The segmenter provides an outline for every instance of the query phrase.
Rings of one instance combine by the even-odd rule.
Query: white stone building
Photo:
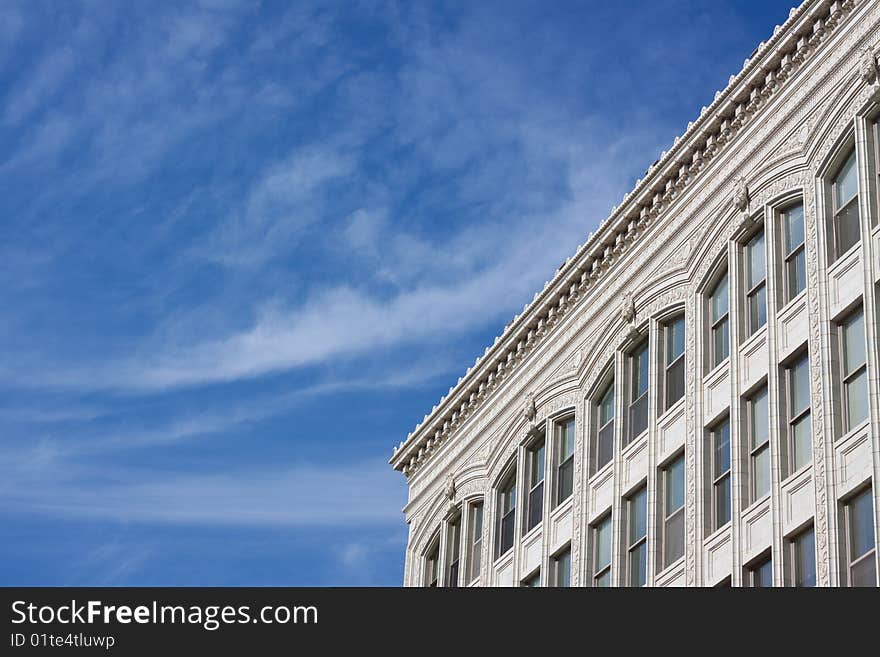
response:
[[[878,172],[880,101],[880,1],[806,0],[759,48],[617,207],[395,451],[390,463],[408,478],[406,585],[740,586],[877,585],[880,526],[880,351],[880,242]]]

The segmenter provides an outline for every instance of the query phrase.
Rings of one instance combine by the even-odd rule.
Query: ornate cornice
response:
[[[612,213],[533,299],[506,327],[504,331],[403,442],[396,447],[390,463],[408,477],[413,475],[544,340],[561,321],[632,247],[640,238],[700,176],[701,172],[729,146],[736,136],[761,110],[852,11],[856,1],[808,0],[792,11],[783,26],[777,26],[769,40],[761,43],[753,56],[745,61],[740,73],[731,77],[725,90],[717,92],[714,100],[659,159]],[[749,202],[748,188],[742,179],[731,192],[731,202],[747,211]],[[864,56],[862,75],[867,70]]]

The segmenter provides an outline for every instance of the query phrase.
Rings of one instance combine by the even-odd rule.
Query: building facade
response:
[[[409,528],[404,584],[411,586],[877,586],[880,526],[880,224],[880,68],[880,2],[807,0],[760,47],[606,219],[394,452],[390,463],[407,477],[410,497],[404,511]]]

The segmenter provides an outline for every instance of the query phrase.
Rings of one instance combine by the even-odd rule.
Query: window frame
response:
[[[627,522],[625,532],[627,549],[626,554],[626,581],[628,587],[640,587],[647,586],[647,538],[649,522],[647,511],[647,485],[643,484],[627,496],[626,501]],[[633,526],[634,510],[640,497],[643,506],[644,526],[644,534],[633,537]],[[633,572],[632,565],[633,555],[637,550],[641,550],[641,570],[645,578],[645,583],[633,584]]]
[[[571,588],[571,570],[572,562],[571,547],[570,543],[551,557],[550,564],[550,579],[549,577],[550,586],[556,588]],[[564,581],[560,576],[560,563],[563,557],[567,558],[568,579],[564,585],[559,582]]]
[[[661,530],[659,555],[662,566],[661,570],[664,570],[683,557],[686,551],[685,539],[686,531],[684,515],[686,504],[686,479],[684,453],[680,453],[669,460],[661,468],[661,484],[660,488],[661,500]],[[672,510],[668,509],[669,483],[673,467],[681,462],[682,474],[682,502],[680,506]],[[681,540],[682,550],[680,555],[670,558],[668,553],[669,545],[669,524],[680,515],[681,517],[682,536]]]
[[[436,531],[428,545],[424,553],[423,572],[423,587],[430,588],[438,588],[440,584],[440,577],[441,573],[440,562],[440,532]]]
[[[870,408],[867,372],[867,343],[864,310],[864,306],[860,303],[835,323],[838,335],[839,381],[838,393],[841,401],[841,411],[840,415],[842,426],[841,436],[845,435],[865,422],[870,415]],[[850,372],[846,372],[847,360],[847,339],[846,328],[854,321],[857,316],[861,316],[862,326],[862,351],[865,359]],[[850,383],[864,373],[864,383],[867,415],[854,423],[850,418]]]
[[[806,268],[806,253],[805,249],[806,237],[806,224],[805,209],[803,198],[799,198],[784,206],[779,212],[780,222],[782,230],[782,240],[783,266],[782,285],[784,305],[789,303],[806,290],[807,283]],[[801,242],[789,250],[787,245],[788,235],[787,219],[790,215],[790,211],[796,207],[800,207],[803,238]],[[804,288],[796,291],[791,290],[791,269],[793,264],[797,272],[797,258],[801,259],[804,275]]]
[[[570,413],[554,421],[555,444],[554,449],[555,461],[555,482],[552,508],[556,508],[573,496],[574,486],[574,461],[576,450],[576,418],[574,413]],[[563,455],[565,428],[571,424],[571,453],[566,456]],[[567,485],[567,493],[562,489]]]
[[[517,492],[517,471],[515,463],[502,479],[497,490],[497,537],[495,549],[495,560],[499,559],[510,552],[516,542],[516,534]],[[505,522],[508,518],[512,519],[509,524],[510,544],[505,548]],[[508,505],[507,500],[512,500],[510,509],[504,510]]]
[[[546,478],[546,440],[543,432],[526,447],[525,453],[526,457],[526,492],[524,508],[524,535],[542,524],[544,511],[544,486]],[[540,475],[540,480],[535,480],[536,475]],[[536,459],[539,460],[536,468]]]
[[[650,424],[649,412],[650,376],[650,344],[646,335],[634,348],[627,353],[627,426],[625,434],[625,446],[635,442],[646,433]],[[643,353],[647,365],[646,369],[644,391],[636,396],[638,388],[635,384],[641,358]],[[644,425],[637,433],[634,432],[635,424],[633,420],[634,412],[642,403],[644,407],[645,420]],[[638,380],[640,384],[642,377],[638,376]]]
[[[732,481],[731,477],[732,469],[732,455],[730,441],[730,416],[724,416],[709,429],[709,441],[710,445],[709,456],[709,469],[711,485],[710,533],[719,530],[732,520]],[[727,469],[719,475],[716,474],[717,438],[722,427],[727,427]],[[727,515],[724,522],[719,522],[718,508],[719,504],[718,493],[719,487],[726,483],[727,487]]]
[[[745,292],[745,335],[746,339],[758,333],[767,324],[767,244],[765,226],[762,221],[760,226],[753,231],[743,242],[744,259],[743,276],[743,288]],[[750,285],[752,258],[752,244],[760,235],[763,251],[763,277],[754,284]],[[764,318],[762,323],[756,324],[753,316],[752,299],[763,291]]]
[[[709,372],[718,367],[729,357],[730,349],[730,288],[729,271],[725,265],[723,273],[719,274],[707,297],[709,336]],[[719,318],[715,319],[715,301],[718,290],[723,282],[727,292],[727,309]],[[719,330],[726,328],[727,337],[724,342],[725,346],[724,354],[720,358],[716,350],[716,336]]]
[[[814,526],[811,522],[810,524],[797,532],[787,540],[788,554],[790,566],[790,587],[816,587],[816,563],[815,530]],[[813,567],[812,578],[813,584],[801,584],[798,580],[802,580],[804,573],[800,572],[801,562],[799,551],[799,545],[808,535],[812,535],[812,563]]]
[[[541,569],[539,566],[535,571],[526,576],[520,583],[520,588],[538,588],[542,587],[542,574]]]
[[[831,231],[832,257],[830,265],[836,262],[861,241],[861,214],[859,206],[859,199],[860,193],[858,177],[858,162],[857,149],[853,143],[843,151],[848,154],[840,159],[840,164],[836,167],[835,172],[831,177],[830,187],[831,197]],[[844,249],[841,248],[840,240],[839,217],[851,206],[855,207],[857,215],[857,225],[858,237],[854,243]],[[856,175],[856,191],[853,197],[847,200],[838,208],[837,193],[838,181],[843,170],[852,158]]]
[[[661,404],[662,414],[669,410],[685,397],[686,367],[687,340],[685,314],[681,312],[675,314],[663,321],[661,334],[663,342],[662,347],[663,357],[662,361],[663,371],[661,397]],[[670,341],[674,333],[674,327],[680,323],[683,335],[681,353],[670,361]],[[681,365],[681,394],[673,400],[670,400],[670,381],[673,369]]]
[[[810,382],[810,358],[807,350],[802,350],[792,357],[784,367],[785,410],[787,463],[788,467],[787,476],[792,475],[811,464],[813,460],[812,419],[811,415],[812,405]],[[795,463],[795,455],[796,437],[794,427],[809,415],[811,427],[810,434],[810,459],[799,466]],[[797,410],[793,408],[794,377],[798,366],[802,361],[806,362],[808,405],[803,409]]]
[[[467,566],[468,574],[468,584],[473,583],[481,576],[484,512],[485,514],[484,501],[482,498],[472,502],[468,506],[468,562]],[[479,516],[479,523],[475,522]]]
[[[756,585],[758,572],[765,566],[768,566],[770,570],[770,588],[773,588],[773,566],[772,551],[770,551],[760,557],[752,562],[747,567],[747,587],[752,588],[767,588],[765,587]]]
[[[877,586],[877,539],[873,523],[874,519],[874,499],[872,486],[868,485],[857,490],[847,497],[843,503],[844,550],[845,554],[845,578],[847,587],[854,587],[852,573],[853,567],[871,559],[874,559],[874,582],[873,586]],[[853,557],[852,505],[865,494],[871,505],[871,521],[870,525],[874,540],[871,548],[857,557]]]
[[[769,387],[766,380],[751,392],[746,398],[746,421],[747,447],[749,451],[749,499],[751,505],[768,495],[772,486],[770,462],[770,428],[769,405]],[[766,423],[766,434],[764,440],[756,446],[756,436],[755,415],[753,410],[756,405],[756,400],[762,393],[765,399],[764,405],[767,410]],[[757,491],[757,459],[766,451],[767,465],[767,490],[759,495]]]
[[[608,587],[610,587],[611,581],[611,570],[613,559],[613,524],[611,511],[591,525],[592,541],[591,566],[591,587],[601,588],[603,587],[596,582],[607,575]],[[609,544],[608,547],[608,562],[604,565],[598,564],[599,552],[599,544],[600,530],[607,526]]]
[[[616,406],[617,398],[613,373],[610,379],[599,389],[599,393],[593,398],[592,405],[595,418],[593,424],[594,429],[591,474],[595,474],[614,459],[614,437],[616,414]],[[602,410],[609,393],[611,397],[611,417],[603,425],[602,418]],[[607,451],[607,460],[600,462],[603,452],[603,437],[607,437],[610,442]]]

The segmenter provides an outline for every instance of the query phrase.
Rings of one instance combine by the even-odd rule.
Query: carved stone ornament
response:
[[[529,393],[526,398],[522,414],[525,419],[531,423],[537,415],[537,410],[533,394]]]
[[[629,324],[633,323],[636,315],[634,302],[631,291],[624,296],[621,306],[621,318],[625,324]]]
[[[454,477],[451,475],[446,478],[444,489],[444,495],[450,502],[454,502],[456,491],[456,487]]]
[[[868,84],[872,85],[876,83],[880,80],[880,69],[875,55],[871,48],[867,47],[862,52],[860,63],[860,71],[862,79]]]
[[[748,210],[750,198],[747,184],[745,178],[741,176],[737,179],[733,194],[733,203],[740,212],[747,212]]]

